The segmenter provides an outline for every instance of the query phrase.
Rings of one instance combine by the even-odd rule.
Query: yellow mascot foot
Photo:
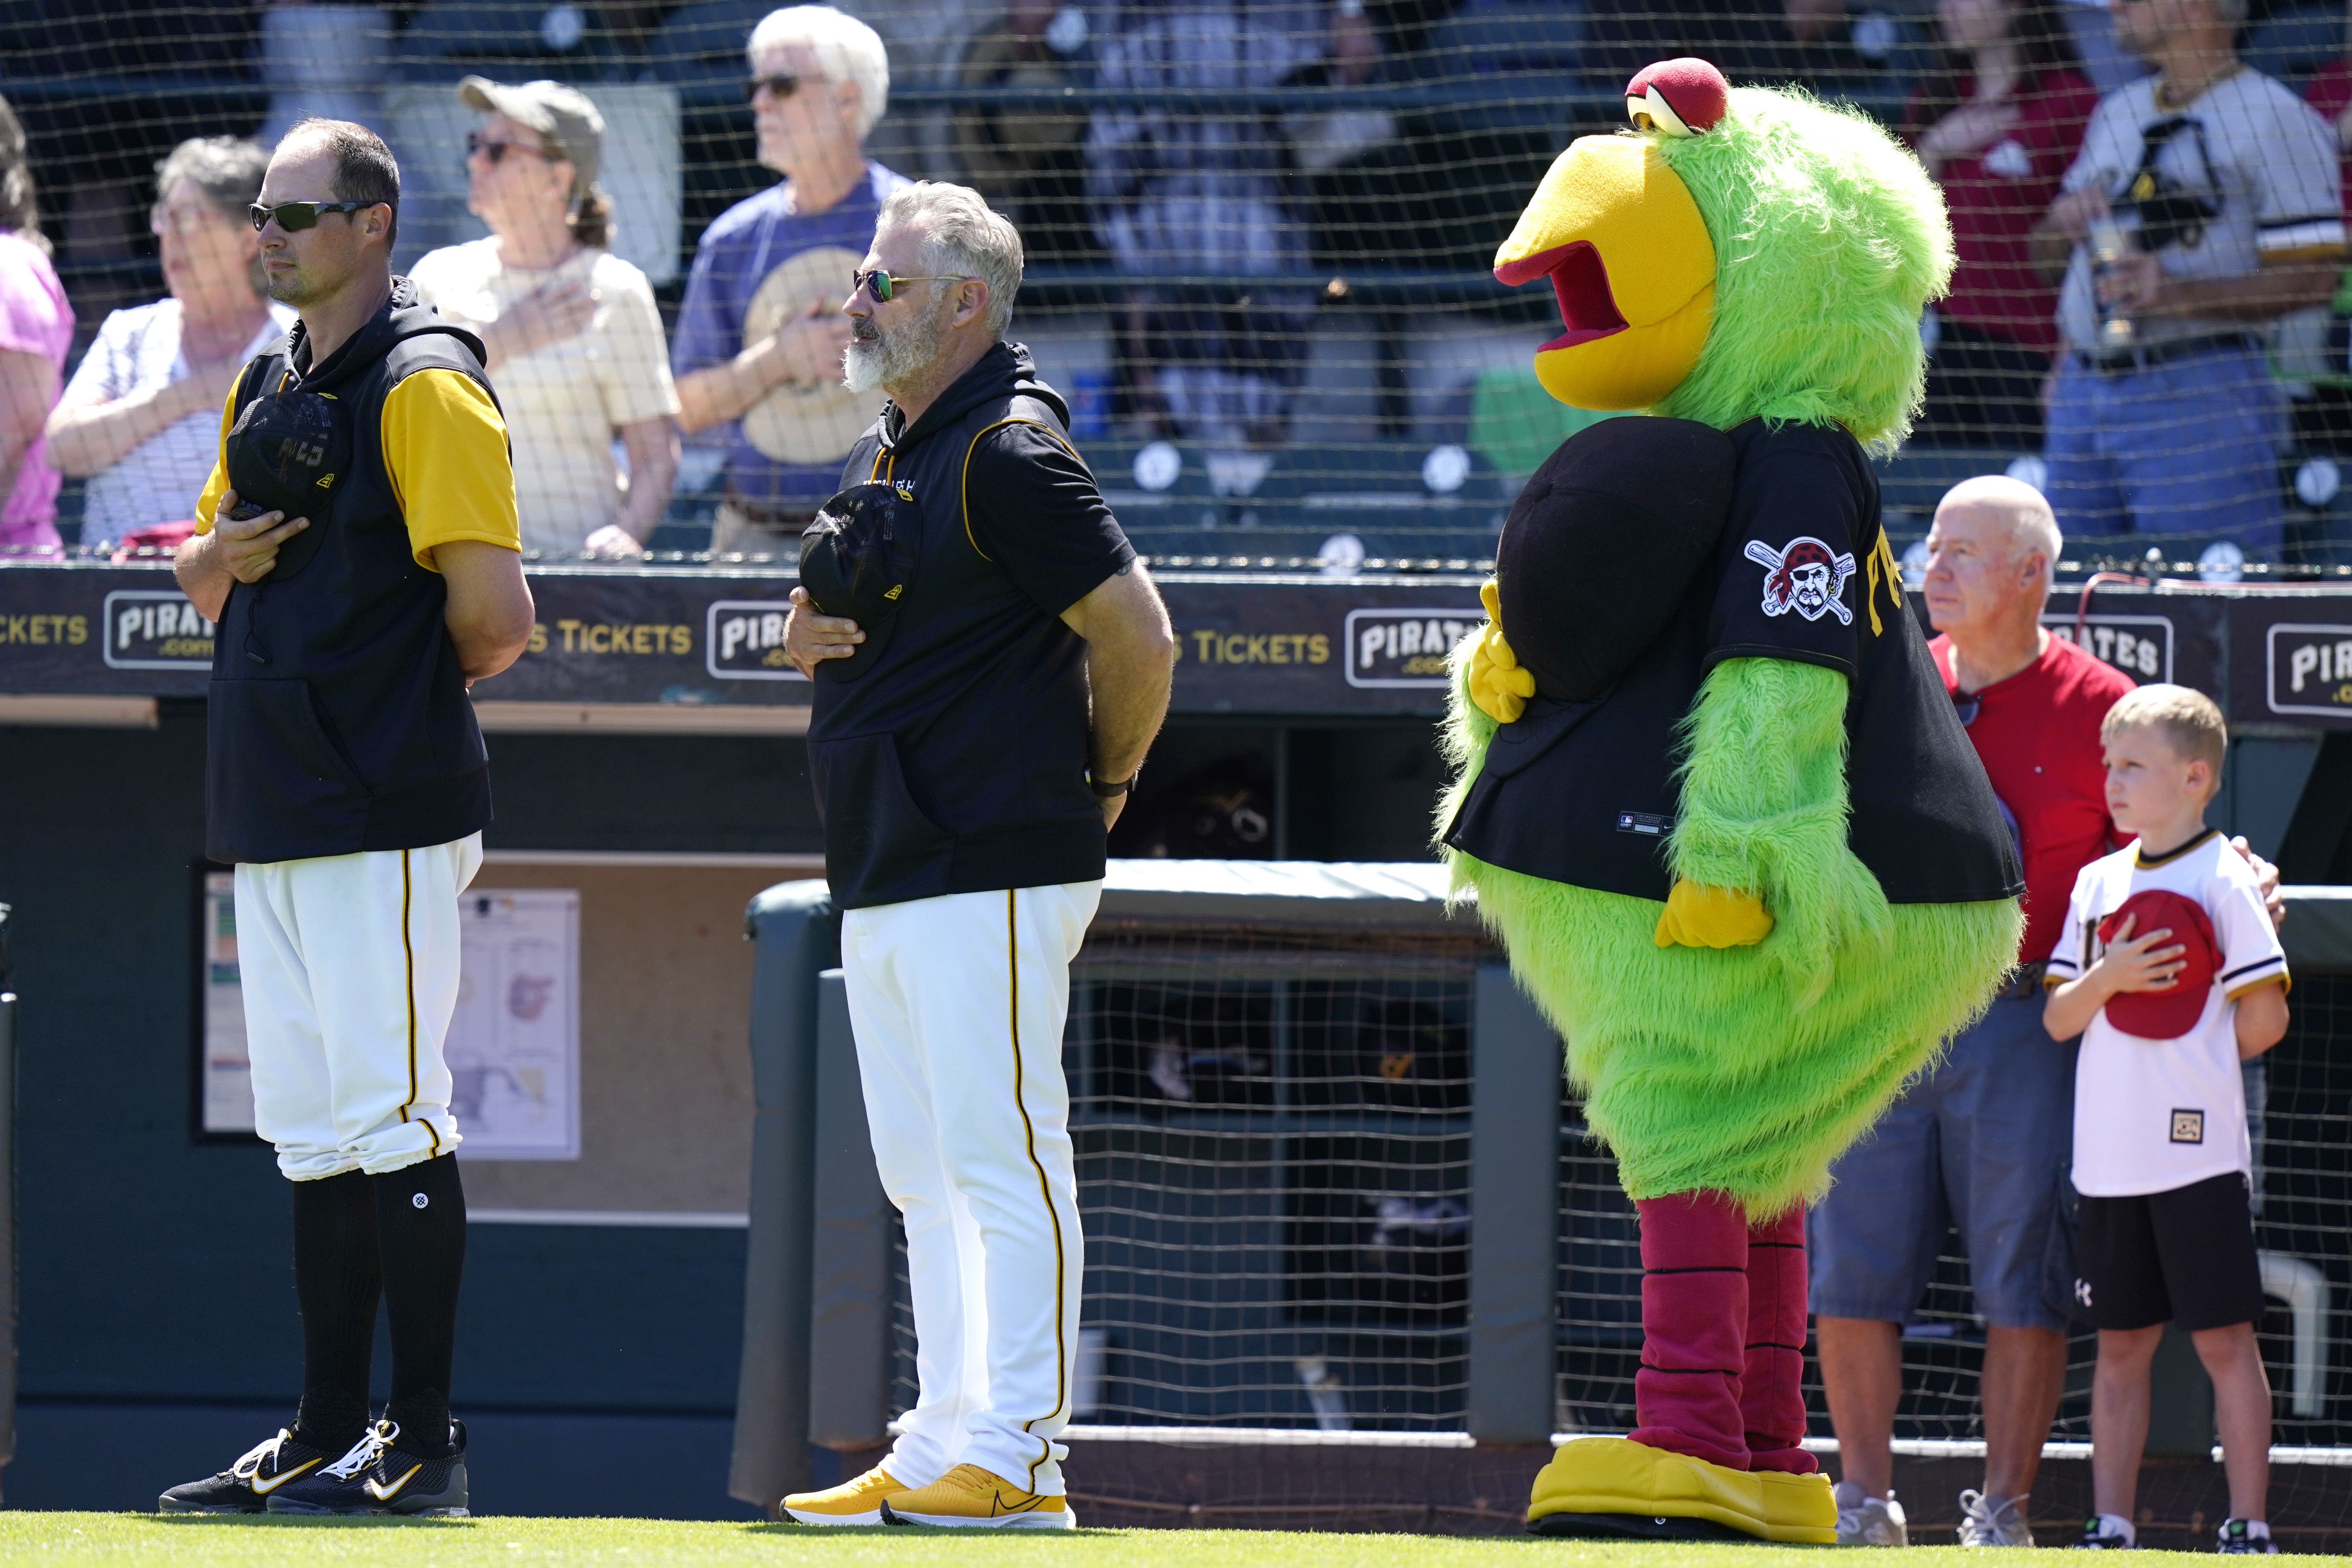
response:
[[[1766,1528],[1765,1538],[1777,1542],[1827,1545],[1836,1544],[1837,1509],[1830,1479],[1821,1472],[1801,1475],[1759,1469],[1751,1474],[1761,1484]]]
[[[992,1528],[1075,1529],[1075,1518],[1064,1497],[1035,1494],[978,1466],[961,1463],[930,1487],[893,1493],[880,1503],[882,1521],[887,1524]]]
[[[1533,1533],[1677,1540],[1757,1539],[1792,1543],[1834,1544],[1835,1513],[1826,1478],[1737,1470],[1620,1437],[1586,1437],[1564,1443],[1534,1481],[1528,1517]]]
[[[791,1494],[782,1500],[784,1515],[801,1523],[825,1526],[876,1526],[883,1523],[879,1508],[884,1498],[908,1489],[879,1466],[851,1480],[825,1490]]]

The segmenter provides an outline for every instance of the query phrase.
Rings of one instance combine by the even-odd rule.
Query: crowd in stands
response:
[[[1299,438],[1296,411],[1327,298],[1316,182],[1345,164],[1379,211],[1383,146],[1423,133],[1360,93],[1321,113],[1265,94],[1460,80],[1589,101],[1651,58],[1701,53],[1744,82],[1793,82],[1886,115],[1947,191],[1960,258],[1951,293],[1921,322],[1931,374],[1916,443],[1980,448],[1992,468],[2032,453],[2071,537],[2151,533],[2275,561],[2289,546],[2280,462],[2294,445],[2352,448],[2352,310],[2337,310],[2352,67],[2339,12],[2331,47],[2281,49],[2264,38],[2325,35],[2315,13],[2249,18],[2246,0],[1726,0],[1701,8],[1643,0],[1013,0],[1003,13],[877,0],[767,14],[726,1],[550,9],[539,47],[573,83],[457,75],[461,16],[448,5],[186,8],[111,0],[62,20],[0,25],[51,84],[0,117],[0,549],[51,549],[60,475],[84,479],[79,544],[109,551],[180,521],[233,368],[285,321],[264,295],[243,218],[273,128],[332,89],[278,91],[253,139],[208,133],[156,150],[150,220],[168,297],[95,312],[124,269],[105,262],[163,113],[103,82],[188,68],[334,82],[319,58],[294,75],[249,63],[343,31],[354,50],[437,79],[479,118],[465,155],[465,205],[488,232],[409,263],[424,296],[481,334],[515,434],[527,545],[545,555],[637,556],[669,511],[685,447],[697,488],[715,464],[713,550],[785,552],[870,411],[839,385],[843,293],[881,201],[916,172],[973,181],[1022,226],[1033,264],[1090,265],[1138,281],[1108,298],[1117,434],[1261,450]],[[757,163],[780,177],[702,226],[681,294],[666,293],[615,251],[596,87],[709,60],[714,48],[744,60]],[[885,123],[893,75],[971,94],[926,103]],[[1492,331],[1472,311],[1430,309],[1391,334]],[[1547,159],[1579,124],[1550,112],[1534,146]],[[1439,148],[1459,164],[1505,144],[1501,132]],[[1037,89],[1111,89],[1060,109]],[[357,113],[380,101],[360,84],[341,90]],[[1357,260],[1411,264],[1402,228],[1391,255]]]

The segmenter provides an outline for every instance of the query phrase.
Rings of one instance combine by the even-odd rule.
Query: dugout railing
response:
[[[1074,1443],[1533,1450],[1565,1433],[1626,1429],[1640,1342],[1638,1254],[1632,1211],[1560,1080],[1558,1046],[1466,911],[1447,909],[1438,868],[1249,862],[1114,861],[1100,914],[1075,965],[1066,1050],[1087,1250]],[[915,1394],[902,1245],[873,1171],[828,907],[820,883],[772,889],[751,911],[761,951],[754,1027],[762,1125],[751,1209],[752,1268],[733,1490],[765,1502],[805,1475],[813,1446],[854,1453],[878,1446]],[[2262,1330],[2278,1405],[2279,1518],[2314,1529],[2343,1529],[2344,1460],[2351,1460],[2352,1152],[2346,1066],[2352,1061],[2352,892],[2293,889],[2286,939],[2295,972],[2294,1031],[2267,1064],[2260,1232],[2275,1310]],[[1955,1237],[1948,1237],[1929,1294],[1906,1331],[1900,1451],[1918,1459],[1980,1454],[1975,1384],[1983,1349]],[[2204,1457],[2212,1440],[2210,1395],[2190,1355],[2170,1355],[2151,1453]],[[2077,1338],[2053,1455],[2084,1452],[2091,1340]],[[1813,1374],[1816,1447],[1833,1447]],[[1226,1484],[1281,1490],[1244,1467]]]

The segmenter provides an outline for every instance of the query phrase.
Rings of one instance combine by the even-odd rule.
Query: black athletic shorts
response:
[[[2242,1173],[2227,1173],[2179,1188],[2153,1194],[2115,1197],[2081,1196],[2078,1208],[2073,1314],[2081,1322],[2098,1329],[2134,1330],[2171,1321],[2190,1331],[2261,1321],[2266,1309],[2252,1233],[2248,1184]]]

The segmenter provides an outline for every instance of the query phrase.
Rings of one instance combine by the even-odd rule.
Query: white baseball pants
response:
[[[887,1469],[907,1487],[927,1486],[958,1463],[972,1463],[1037,1493],[1062,1495],[1065,1447],[1052,1440],[1070,1419],[1084,1259],[1061,1049],[1068,1005],[1068,969],[1097,906],[1100,882],[945,896],[845,912],[842,933],[843,970],[881,1184],[904,1217],[918,1352],[919,1405],[906,1415]]]
[[[452,1081],[442,1050],[458,992],[460,932],[457,900],[481,865],[479,833],[443,846],[236,866],[235,886],[239,963],[257,1133],[276,1146],[280,1172],[293,1181],[321,1179],[356,1169],[380,1175],[449,1151],[460,1141],[449,1107]]]

